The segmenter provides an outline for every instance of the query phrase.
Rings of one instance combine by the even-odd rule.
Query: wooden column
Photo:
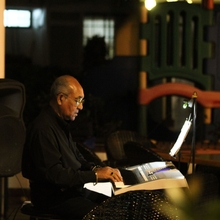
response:
[[[4,19],[4,14],[5,4],[5,0],[1,0],[0,3],[0,10],[1,14],[0,19],[0,78],[4,78],[5,76],[5,36]],[[5,202],[6,184],[7,178],[1,177],[0,178],[0,218],[3,217],[5,217],[5,208],[6,210]]]
[[[213,109],[209,108],[205,107],[204,110],[204,119],[203,119],[205,124],[211,124],[212,110]],[[202,7],[205,9],[209,10],[213,10],[214,8],[214,4],[213,0],[202,0]]]
[[[147,135],[147,106],[145,105],[139,105],[139,109],[138,126],[138,132],[142,135]],[[141,69],[140,68],[139,77],[139,89],[145,89],[147,86],[147,72]],[[141,2],[140,3],[140,23],[143,24],[147,23],[147,10],[143,1]],[[139,53],[140,57],[142,56],[146,56],[147,54],[147,40],[145,39],[139,39]]]
[[[5,4],[5,0],[1,0],[0,3],[0,10],[1,14],[0,19],[0,78],[5,78],[5,36],[4,19],[4,14]]]

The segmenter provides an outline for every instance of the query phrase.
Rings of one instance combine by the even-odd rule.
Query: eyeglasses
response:
[[[81,97],[76,98],[74,99],[70,98],[70,96],[64,93],[61,93],[68,98],[69,98],[73,101],[76,102],[76,107],[80,106],[79,105],[84,103],[85,101],[85,99]]]
[[[79,98],[75,98],[74,100],[76,103],[77,108],[81,103],[83,105],[85,101],[85,99],[81,97],[77,97]]]

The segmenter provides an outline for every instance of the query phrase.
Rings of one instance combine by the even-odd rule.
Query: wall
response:
[[[139,41],[139,16],[137,10],[136,13],[129,16],[120,28],[117,29],[116,36],[116,45],[115,50],[116,56],[138,56],[139,54],[139,49],[138,45]]]
[[[6,53],[7,55],[18,56],[22,56],[27,58],[31,60],[33,64],[34,64],[42,66],[46,66],[49,64],[48,51],[47,27],[46,16],[46,9],[44,8],[30,8],[32,7],[26,9],[34,10],[33,11],[33,25],[32,27],[27,29],[19,28],[20,29],[14,28],[6,28]]]
[[[83,16],[91,14],[111,16],[115,16],[120,24],[118,31],[117,38],[119,38],[116,48],[117,55],[124,56],[137,54],[136,42],[137,36],[136,31],[138,26],[134,18],[129,17],[137,10],[138,3],[135,1],[113,1],[106,0],[105,2],[97,0],[97,1],[61,1],[43,1],[37,0],[33,1],[23,0],[18,2],[13,0],[7,0],[6,8],[11,8],[15,7],[23,9],[40,9],[43,11],[41,15],[44,20],[43,25],[27,29],[6,29],[6,53],[13,55],[23,55],[30,59],[34,64],[42,66],[55,66],[71,70],[73,74],[79,74],[82,69],[83,50],[82,46],[82,22]],[[123,39],[122,35],[126,34],[126,37]]]
[[[47,1],[48,5],[42,4],[29,4],[34,1],[23,0],[15,3],[15,0],[7,0],[7,8],[15,6],[19,8],[34,9],[42,9],[41,20],[43,16],[43,25],[34,24],[33,28],[27,29],[6,29],[6,53],[16,57],[23,56],[30,59],[33,64],[41,66],[59,65],[59,67],[71,69],[75,74],[81,71],[82,56],[83,48],[78,46],[82,44],[82,30],[81,26],[83,16],[88,13],[97,14],[113,15],[117,18],[116,31],[116,57],[106,75],[102,74],[106,83],[105,91],[110,94],[115,82],[119,91],[118,99],[119,103],[122,107],[120,111],[126,122],[135,124],[134,120],[136,113],[132,112],[135,107],[133,103],[133,97],[129,96],[126,104],[121,100],[120,96],[136,89],[137,56],[138,54],[137,46],[138,42],[138,18],[137,7],[132,7],[128,5],[130,1],[122,1],[121,5],[115,5],[114,1],[98,1],[85,5],[80,0],[78,5],[68,4],[68,5],[57,3],[59,1]],[[24,189],[29,187],[28,181],[22,177],[21,172],[17,175],[9,178],[9,188],[20,188],[20,184]],[[111,84],[107,83],[106,78],[112,78],[112,73],[114,76],[114,80]],[[77,15],[74,21],[68,14]],[[18,76],[21,69],[18,69]],[[107,73],[103,68],[103,73]],[[30,74],[35,74],[35,72],[30,72]],[[99,153],[99,156],[103,157],[103,155]],[[133,115],[131,120],[130,115]]]

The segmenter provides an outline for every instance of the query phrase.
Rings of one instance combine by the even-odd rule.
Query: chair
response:
[[[107,155],[108,161],[109,162],[111,166],[128,166],[130,165],[127,157],[124,150],[124,146],[127,142],[131,141],[139,143],[141,143],[144,147],[150,149],[148,148],[154,147],[153,143],[150,141],[144,136],[140,135],[137,133],[133,131],[125,130],[120,130],[112,133],[107,137],[105,143],[105,147]]]
[[[124,148],[125,154],[131,166],[134,165],[145,163],[147,163],[157,161],[163,161],[163,158],[149,148],[144,147],[141,143],[130,141],[124,144]]]
[[[21,161],[23,146],[25,138],[25,126],[23,120],[23,111],[25,103],[25,90],[24,85],[16,81],[7,79],[0,79],[0,147],[1,164],[0,169],[0,177],[9,177],[19,173],[21,170]]]
[[[17,81],[8,79],[0,79],[0,182],[4,183],[0,185],[0,197],[1,199],[0,204],[2,204],[0,208],[1,214],[5,217],[7,209],[7,203],[8,177],[11,177],[17,174],[21,171],[21,162],[24,140],[25,142],[25,126],[23,120],[23,112],[25,104],[25,90],[24,85]]]
[[[140,87],[138,101],[139,105],[139,132],[144,135],[148,135],[147,118],[147,114],[149,111],[149,104],[155,99],[166,96],[166,102],[167,106],[161,102],[160,103],[163,107],[163,111],[166,107],[169,114],[170,96],[179,96],[191,99],[193,93],[196,91],[198,98],[198,103],[201,104],[205,111],[204,116],[204,124],[211,124],[211,108],[219,108],[219,91],[214,91],[213,82],[213,78],[210,74],[205,72],[205,64],[212,56],[213,49],[211,43],[205,37],[208,27],[210,28],[213,24],[213,10],[208,10],[198,5],[189,4],[185,1],[180,1],[176,2],[166,2],[158,3],[156,7],[147,13],[147,16],[142,16],[148,18],[141,23],[140,34],[140,39],[143,52],[141,57],[140,74]],[[186,84],[185,80],[190,81],[193,85]],[[162,113],[166,116],[166,111]],[[182,83],[177,81],[182,80]]]
[[[98,156],[90,149],[84,144],[79,142],[77,142],[76,145],[81,154],[83,155],[86,160],[90,162],[94,162],[96,165],[100,165],[100,166],[104,165],[104,164]]]
[[[171,220],[179,219],[178,217],[177,208],[174,207],[166,196],[163,190],[159,190],[153,191],[141,190],[136,191],[132,191],[109,198],[89,212],[86,216],[84,216],[83,220],[130,220],[134,219],[135,220],[153,220],[157,219],[164,220]]]

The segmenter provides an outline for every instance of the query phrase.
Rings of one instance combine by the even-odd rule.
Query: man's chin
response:
[[[76,116],[70,116],[72,117],[67,117],[66,116],[65,121],[69,122],[68,121],[70,122],[75,120],[76,118]]]
[[[70,121],[74,121],[76,118],[76,116],[72,116],[70,119]]]

